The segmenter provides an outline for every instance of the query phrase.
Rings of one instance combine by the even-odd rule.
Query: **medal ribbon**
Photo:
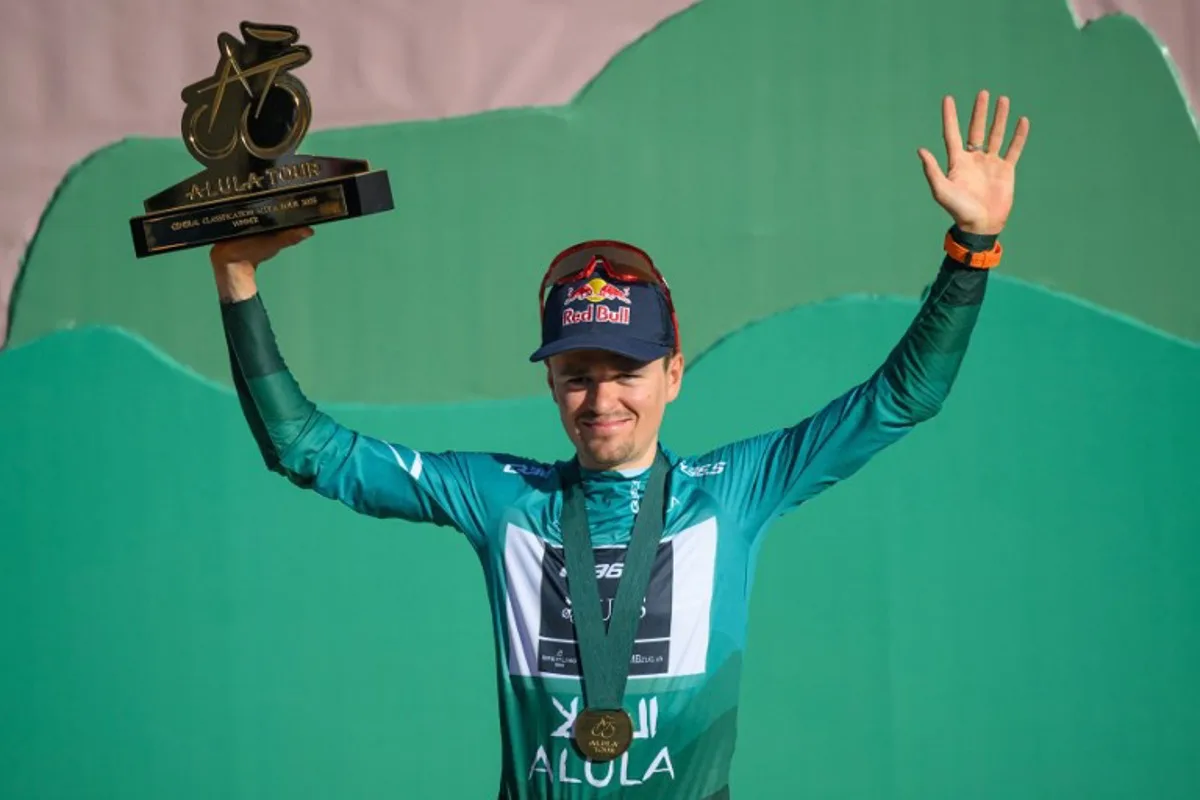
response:
[[[636,632],[640,621],[639,609],[644,599],[664,524],[664,498],[668,463],[660,449],[650,471],[633,527],[606,635],[593,550],[591,544],[582,486],[576,461],[571,462],[563,483],[564,498],[560,521],[568,573],[567,581],[582,673],[586,708],[613,710],[621,709]]]

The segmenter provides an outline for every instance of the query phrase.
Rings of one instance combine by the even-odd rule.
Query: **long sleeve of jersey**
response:
[[[490,523],[508,502],[546,470],[546,466],[501,454],[462,452],[420,452],[405,445],[368,436],[339,424],[305,396],[278,350],[262,298],[258,296],[221,306],[234,385],[244,415],[267,467],[300,486],[341,502],[359,513],[453,527],[467,535],[477,548],[486,544]],[[725,494],[744,510],[750,531],[764,527],[773,518],[859,470],[872,456],[939,412],[955,381],[979,313],[987,281],[988,270],[968,268],[946,258],[913,322],[872,376],[797,424],[724,446],[681,467],[699,476],[713,474],[712,489]],[[986,249],[994,238],[956,236],[974,250]]]
[[[299,486],[339,501],[360,513],[453,527],[465,533],[477,546],[483,542],[489,506],[485,492],[504,492],[508,480],[518,476],[511,466],[506,470],[500,456],[480,453],[422,453],[401,444],[370,437],[339,424],[307,398],[286,365],[276,343],[263,300],[258,294],[247,300],[220,305],[234,385],[244,415],[267,467]],[[489,480],[476,479],[485,473]]]
[[[697,469],[721,469],[725,491],[736,493],[749,518],[758,523],[749,529],[759,531],[770,519],[795,507],[858,471],[876,454],[902,438],[916,426],[936,416],[947,399],[961,367],[981,309],[989,274],[987,269],[969,268],[946,256],[913,321],[876,371],[869,377],[810,416],[793,425],[721,447],[697,460]],[[976,251],[987,250],[997,237],[972,236],[953,229],[956,240]]]

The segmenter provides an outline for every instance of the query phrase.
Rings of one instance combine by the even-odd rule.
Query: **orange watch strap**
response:
[[[1001,262],[1003,251],[1002,245],[997,240],[990,250],[981,252],[977,251],[971,251],[954,240],[952,234],[947,232],[944,241],[944,251],[954,260],[974,268],[992,268]]]

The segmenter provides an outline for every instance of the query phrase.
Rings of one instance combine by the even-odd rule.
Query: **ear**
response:
[[[552,396],[556,401],[554,382],[549,360],[544,362],[546,370],[546,381]]]
[[[685,366],[685,360],[681,351],[669,359],[667,365],[667,403],[675,400],[681,389],[682,380]]]

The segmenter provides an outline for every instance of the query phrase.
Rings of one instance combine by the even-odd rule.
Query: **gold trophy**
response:
[[[218,36],[220,59],[213,75],[182,90],[185,107],[181,122],[182,137],[189,152],[205,167],[203,171],[143,201],[146,214],[130,219],[135,251],[139,258],[209,244],[224,239],[357,217],[394,208],[387,172],[371,169],[366,161],[295,154],[313,118],[308,91],[291,72],[311,60],[310,48],[296,44],[300,35],[295,27],[244,22],[240,24],[243,42],[226,32]]]

